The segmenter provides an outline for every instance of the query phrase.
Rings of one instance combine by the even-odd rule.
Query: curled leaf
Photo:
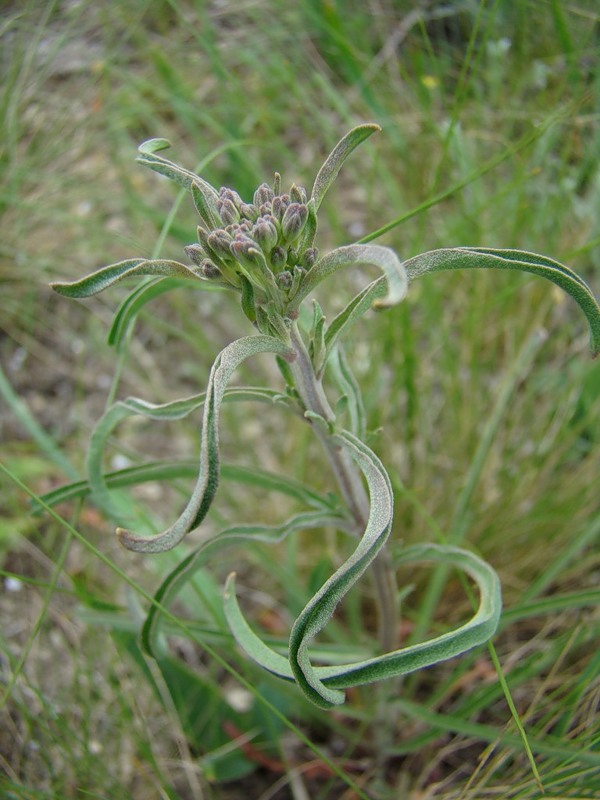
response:
[[[390,532],[393,516],[393,492],[387,472],[377,457],[365,444],[348,432],[343,432],[332,437],[336,444],[347,449],[362,471],[367,481],[370,498],[370,510],[366,529],[355,551],[346,561],[323,585],[304,608],[292,628],[289,645],[289,659],[293,674],[300,687],[308,698],[318,705],[325,707],[344,702],[344,696],[341,691],[326,687],[312,665],[308,649],[309,643],[325,626],[344,596],[364,572],[385,544]]]
[[[129,397],[112,404],[97,422],[91,436],[86,465],[90,488],[96,500],[101,500],[105,508],[112,508],[106,478],[102,469],[103,456],[106,443],[119,423],[131,416],[142,416],[149,419],[167,421],[182,419],[204,405],[206,393],[202,393],[160,404],[155,404],[136,397]],[[276,391],[258,387],[228,387],[223,393],[223,402],[240,401],[255,401],[273,403],[278,396]]]
[[[375,291],[370,296],[373,300],[373,307],[387,307],[398,303],[405,297],[408,285],[408,279],[405,268],[394,251],[389,248],[377,245],[366,245],[354,244],[335,249],[319,260],[306,274],[299,289],[289,307],[292,311],[297,309],[304,298],[310,294],[321,282],[341,269],[351,266],[360,264],[376,266],[384,273],[387,284],[387,294],[379,300]]]
[[[590,288],[580,276],[568,267],[547,257],[521,250],[474,247],[456,247],[431,251],[415,256],[404,263],[410,281],[431,272],[468,268],[491,268],[515,270],[531,273],[545,278],[553,282],[566,292],[576,301],[587,318],[590,329],[590,346],[594,357],[600,353],[600,308]]]
[[[120,528],[116,531],[120,541],[126,548],[140,552],[158,553],[171,549],[181,542],[188,532],[198,526],[204,518],[216,493],[219,476],[219,459],[218,428],[220,407],[228,381],[235,370],[246,358],[264,351],[288,356],[292,354],[289,348],[279,340],[273,337],[261,335],[242,338],[227,346],[217,357],[212,367],[207,387],[203,413],[202,432],[199,472],[195,487],[188,503],[176,522],[161,534],[149,537],[137,535],[130,531]]]
[[[138,148],[139,155],[136,160],[154,171],[167,177],[191,192],[192,183],[197,183],[206,193],[212,197],[215,203],[218,198],[218,192],[206,181],[194,173],[156,154],[157,151],[171,147],[167,139],[151,139],[141,144]]]
[[[221,287],[210,281],[199,281],[195,275],[193,285],[187,278],[168,278],[156,277],[135,288],[122,303],[115,314],[108,337],[108,343],[118,349],[122,344],[125,336],[136,316],[145,305],[156,297],[177,288],[191,287],[207,291],[220,291]]]
[[[374,123],[366,123],[353,128],[341,139],[327,158],[316,176],[311,195],[311,201],[316,213],[329,187],[333,183],[344,161],[358,145],[375,132],[381,131],[381,127]]]
[[[305,512],[296,515],[279,525],[272,526],[260,525],[240,525],[229,528],[204,543],[185,558],[167,577],[159,588],[154,598],[155,602],[150,609],[142,630],[142,647],[148,655],[156,657],[156,645],[161,617],[161,610],[170,605],[177,595],[203,565],[218,552],[228,547],[249,541],[276,543],[295,531],[326,527],[330,525],[338,525],[344,522],[342,517],[331,510],[322,510]]]
[[[407,548],[400,558],[401,563],[431,562],[454,566],[469,575],[475,582],[479,591],[479,604],[475,613],[467,622],[455,629],[429,640],[379,656],[342,665],[313,667],[314,673],[323,686],[335,689],[345,689],[407,674],[457,656],[488,641],[494,634],[498,626],[502,607],[500,581],[492,567],[473,553],[451,545],[422,544]],[[261,666],[281,678],[294,681],[295,675],[288,660],[264,643],[250,627],[241,612],[235,593],[235,576],[230,574],[225,589],[225,610],[228,622],[234,636],[242,648]]]

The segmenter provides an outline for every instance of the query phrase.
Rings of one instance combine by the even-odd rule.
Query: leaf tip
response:
[[[138,147],[138,152],[145,154],[151,154],[161,150],[167,149],[171,147],[170,143],[167,139],[161,138],[152,138],[141,143]]]
[[[224,597],[225,601],[230,600],[231,596],[235,594],[235,583],[237,575],[236,571],[232,571],[227,577],[224,587]]]

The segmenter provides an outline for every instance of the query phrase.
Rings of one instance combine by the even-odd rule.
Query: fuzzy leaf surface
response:
[[[491,268],[523,271],[546,278],[554,283],[570,295],[578,304],[588,320],[590,331],[590,346],[594,357],[600,353],[600,307],[590,288],[580,276],[568,267],[547,257],[521,250],[472,247],[457,247],[430,251],[411,258],[403,263],[410,281],[428,273],[456,269]]]
[[[473,617],[460,627],[429,640],[379,656],[343,665],[313,667],[315,677],[326,687],[344,689],[406,674],[457,656],[488,641],[497,630],[502,608],[500,581],[492,567],[473,553],[451,545],[422,544],[408,547],[401,556],[401,563],[433,562],[455,567],[465,572],[476,582],[480,596],[478,608]],[[225,591],[225,611],[232,633],[242,648],[264,668],[283,679],[294,680],[295,676],[289,661],[262,641],[248,624],[240,609],[235,592],[235,575],[229,575]]]
[[[316,213],[328,189],[335,179],[345,160],[359,144],[376,132],[381,131],[380,126],[374,123],[367,123],[356,127],[349,131],[336,145],[320,169],[315,179],[311,194],[311,202]]]
[[[387,292],[383,298],[379,299],[374,290],[371,297],[373,307],[386,307],[397,304],[405,297],[408,286],[408,278],[405,268],[394,251],[389,248],[377,245],[367,245],[355,244],[338,248],[332,251],[319,260],[306,274],[298,291],[290,305],[291,310],[297,309],[302,301],[324,280],[340,270],[351,266],[363,264],[377,267],[384,273],[387,284]]]
[[[216,202],[218,198],[218,192],[206,181],[194,173],[161,156],[156,155],[157,151],[169,148],[171,144],[165,139],[151,139],[141,144],[138,149],[139,154],[136,161],[169,178],[190,192],[193,183],[195,182],[204,189],[206,193],[212,197],[216,207]]]
[[[156,645],[161,617],[161,609],[169,606],[185,585],[204,564],[225,548],[245,543],[249,541],[271,543],[277,543],[295,531],[326,527],[332,525],[338,525],[342,520],[341,516],[331,511],[318,510],[297,514],[281,524],[272,526],[260,525],[239,525],[226,529],[203,544],[191,553],[172,570],[159,588],[154,598],[155,602],[151,607],[142,630],[142,647],[147,654],[156,657]]]
[[[71,282],[54,282],[50,284],[51,288],[59,294],[72,298],[83,298],[92,296],[105,290],[118,282],[127,278],[141,275],[181,277],[204,282],[201,277],[189,267],[177,261],[158,259],[129,259],[102,268],[77,281]]]
[[[202,522],[216,494],[219,476],[219,459],[218,428],[220,407],[228,382],[236,368],[246,359],[261,352],[268,352],[283,355],[291,355],[290,349],[281,341],[273,337],[261,335],[246,337],[235,341],[224,349],[217,357],[211,370],[204,403],[199,471],[195,487],[187,505],[175,523],[159,535],[149,537],[137,535],[127,529],[118,528],[117,534],[122,544],[129,549],[141,552],[156,553],[171,549],[177,545],[188,533]]]
[[[112,509],[110,497],[102,467],[103,455],[106,443],[118,424],[129,417],[137,415],[156,420],[170,421],[184,418],[205,404],[206,392],[201,393],[162,404],[155,404],[136,397],[130,397],[114,402],[98,421],[93,430],[88,451],[86,464],[90,487],[94,497],[116,514],[116,509]],[[280,395],[276,391],[257,387],[228,387],[223,393],[223,402],[246,401],[250,400],[270,403],[274,403]]]

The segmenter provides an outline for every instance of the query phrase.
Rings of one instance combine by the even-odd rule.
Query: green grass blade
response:
[[[229,661],[225,658],[207,642],[199,638],[190,627],[167,608],[159,607],[160,613],[184,635],[204,650],[224,671],[230,675],[253,696],[260,705],[271,713],[287,727],[306,746],[321,760],[329,766],[332,772],[348,785],[361,800],[371,800],[356,784],[351,777],[314,744],[310,738],[306,735],[260,691],[233,667]],[[153,596],[149,593],[74,527],[65,520],[54,510],[41,501],[41,498],[17,477],[0,460],[0,471],[8,478],[35,503],[42,506],[47,513],[97,559],[104,564],[127,585],[150,604],[156,604]]]

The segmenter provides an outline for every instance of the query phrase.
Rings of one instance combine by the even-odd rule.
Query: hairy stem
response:
[[[365,530],[369,515],[369,499],[359,470],[346,450],[333,443],[324,425],[313,424],[313,429],[325,452],[334,473],[343,498],[351,514],[357,535]],[[323,418],[326,423],[334,423],[335,416],[324,392],[321,381],[316,375],[310,358],[295,322],[290,331],[291,343],[297,358],[290,364],[300,398],[306,410]],[[388,552],[384,550],[375,560],[372,565],[378,608],[379,641],[383,652],[391,651],[394,647],[398,624],[397,593],[395,575]]]

